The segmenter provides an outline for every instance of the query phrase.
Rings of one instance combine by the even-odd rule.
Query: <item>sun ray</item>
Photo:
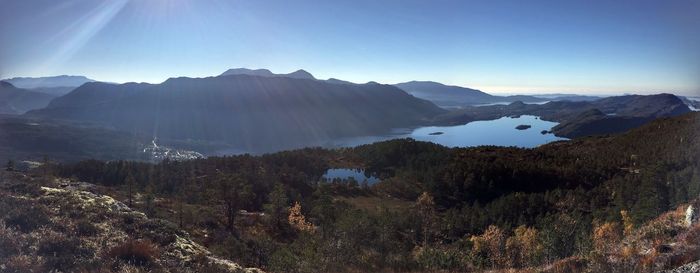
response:
[[[81,49],[113,19],[126,5],[130,0],[111,0],[105,1],[84,16],[78,19],[63,30],[57,33],[53,39],[49,39],[49,41],[64,41],[58,45],[57,48],[51,57],[39,66],[38,71],[49,71],[67,61]]]

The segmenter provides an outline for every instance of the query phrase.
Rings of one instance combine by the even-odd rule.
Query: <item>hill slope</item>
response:
[[[477,107],[468,107],[436,117],[436,122],[446,124],[461,124],[477,120],[485,120],[496,119],[504,116],[527,115],[539,116],[545,120],[562,123],[551,130],[555,135],[569,138],[622,132],[639,126],[657,118],[675,116],[691,111],[682,100],[671,94],[657,94],[655,95],[631,95],[611,97],[590,101],[555,101],[544,104],[527,104],[520,102],[515,102],[508,105],[497,105]]]
[[[30,110],[42,108],[48,105],[49,103],[55,96],[43,93],[31,91],[29,90],[18,88],[9,83],[0,80],[0,114],[22,114]]]
[[[412,82],[399,83],[394,85],[414,96],[431,101],[440,106],[447,107],[464,106],[469,105],[495,103],[519,101],[532,102],[536,102],[545,101],[545,99],[529,96],[496,96],[488,94],[479,90],[456,86],[451,86],[429,81],[410,81]]]
[[[4,213],[0,217],[0,238],[3,248],[0,252],[0,262],[3,272],[47,272],[52,271],[73,272],[77,271],[94,272],[174,272],[217,272],[244,273],[263,272],[253,268],[244,268],[230,261],[215,257],[204,247],[194,242],[189,235],[170,222],[149,218],[143,213],[134,210],[109,196],[97,194],[83,190],[95,186],[83,183],[70,189],[60,189],[61,184],[43,181],[21,174],[0,172],[0,207]],[[50,187],[40,187],[41,183]]]
[[[446,112],[429,102],[418,99],[393,86],[376,84],[354,85],[331,84],[321,81],[283,77],[271,77],[243,75],[234,75],[206,78],[172,78],[161,84],[123,84],[87,83],[67,95],[55,100],[44,109],[30,112],[27,116],[96,122],[134,133],[149,134],[165,139],[189,139],[225,142],[246,151],[258,152],[321,144],[335,137],[367,135],[387,132],[393,128],[426,124],[432,117]]]

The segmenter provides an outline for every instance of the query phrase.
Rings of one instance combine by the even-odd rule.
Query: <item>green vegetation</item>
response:
[[[358,272],[435,271],[474,271],[511,268],[532,269],[549,263],[572,271],[609,266],[603,258],[623,250],[615,245],[624,236],[639,231],[650,220],[700,195],[700,113],[690,113],[679,117],[661,119],[622,135],[603,137],[591,137],[545,145],[534,149],[487,147],[451,149],[437,145],[409,140],[395,140],[341,150],[307,149],[254,157],[249,155],[218,157],[181,162],[164,161],[158,164],[123,161],[90,161],[43,167],[58,175],[96,184],[123,200],[130,199],[129,184],[135,188],[134,208],[150,212],[148,216],[170,220],[189,232],[195,240],[219,255],[245,265],[275,272]],[[350,161],[383,181],[364,189],[353,182],[320,183],[321,177],[327,168]],[[638,257],[616,267],[647,271],[675,264],[670,262],[650,267],[636,266],[644,260]],[[31,230],[41,223],[17,223],[17,227]],[[6,217],[6,224],[16,218]],[[612,246],[599,243],[611,241]]]

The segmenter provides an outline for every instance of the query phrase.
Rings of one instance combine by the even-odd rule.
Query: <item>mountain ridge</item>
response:
[[[23,114],[28,111],[41,108],[47,106],[51,100],[55,98],[55,96],[43,93],[16,87],[12,84],[4,81],[0,81],[0,114],[10,114],[14,115]]]
[[[70,93],[51,102],[46,108],[29,112],[26,117],[49,118],[99,123],[132,133],[151,134],[164,139],[193,139],[231,142],[241,147],[263,147],[271,149],[280,145],[286,148],[323,144],[333,138],[339,137],[369,135],[388,132],[392,129],[430,123],[432,117],[447,112],[428,101],[418,99],[391,85],[367,84],[334,84],[316,80],[248,75],[230,75],[204,78],[171,78],[160,84],[144,84],[130,83],[117,85],[102,83],[87,83]],[[254,132],[245,128],[257,128]],[[292,143],[288,147],[283,142]]]
[[[529,102],[542,102],[547,100],[538,97],[522,95],[508,96],[500,96],[492,95],[482,91],[465,87],[444,84],[432,81],[411,81],[395,84],[394,85],[414,96],[431,101],[442,107],[457,107],[482,104],[522,101]]]
[[[245,75],[257,76],[266,77],[285,77],[297,79],[305,79],[316,80],[316,78],[310,73],[302,69],[297,70],[286,74],[276,74],[267,69],[259,69],[237,68],[232,68],[234,69],[229,69],[218,76]]]
[[[69,87],[77,87],[87,82],[95,82],[95,80],[88,78],[84,76],[70,75],[61,75],[57,76],[37,77],[16,77],[2,80],[11,83],[16,87],[28,89],[41,88]]]

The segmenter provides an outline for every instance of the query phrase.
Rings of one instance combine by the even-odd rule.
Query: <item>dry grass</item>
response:
[[[117,259],[127,264],[138,266],[151,266],[159,255],[156,247],[148,241],[137,241],[129,240],[120,245],[114,247],[106,254],[111,258]]]

